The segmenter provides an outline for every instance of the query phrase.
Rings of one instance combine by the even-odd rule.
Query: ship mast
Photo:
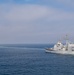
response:
[[[69,41],[68,35],[66,35],[66,50],[68,50],[68,46],[69,42],[68,39]]]

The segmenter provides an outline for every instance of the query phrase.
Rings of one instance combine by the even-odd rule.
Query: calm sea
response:
[[[49,53],[45,53],[45,48],[47,47],[51,47],[54,45],[42,44],[21,44],[17,45],[16,44],[12,45],[0,45],[0,75],[74,75],[74,56],[68,55],[62,55]]]

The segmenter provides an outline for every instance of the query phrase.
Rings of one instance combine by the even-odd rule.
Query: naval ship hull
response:
[[[61,54],[65,54],[68,55],[66,54],[74,55],[74,51],[69,51],[57,50],[49,49],[47,50],[46,48],[46,53],[52,53]]]

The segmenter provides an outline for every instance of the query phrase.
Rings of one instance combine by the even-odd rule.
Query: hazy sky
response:
[[[69,35],[72,41],[74,41],[74,0],[0,0],[0,43],[4,44],[13,43],[18,43],[16,44],[25,43],[52,43],[57,42],[58,39],[65,36],[67,34]]]

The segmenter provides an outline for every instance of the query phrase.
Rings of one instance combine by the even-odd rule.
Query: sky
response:
[[[74,0],[0,0],[0,44],[29,44],[33,43],[31,44],[37,43],[41,44],[50,43],[54,43],[58,41],[59,39],[63,38],[66,34],[69,35],[70,38],[73,43],[74,41]]]

